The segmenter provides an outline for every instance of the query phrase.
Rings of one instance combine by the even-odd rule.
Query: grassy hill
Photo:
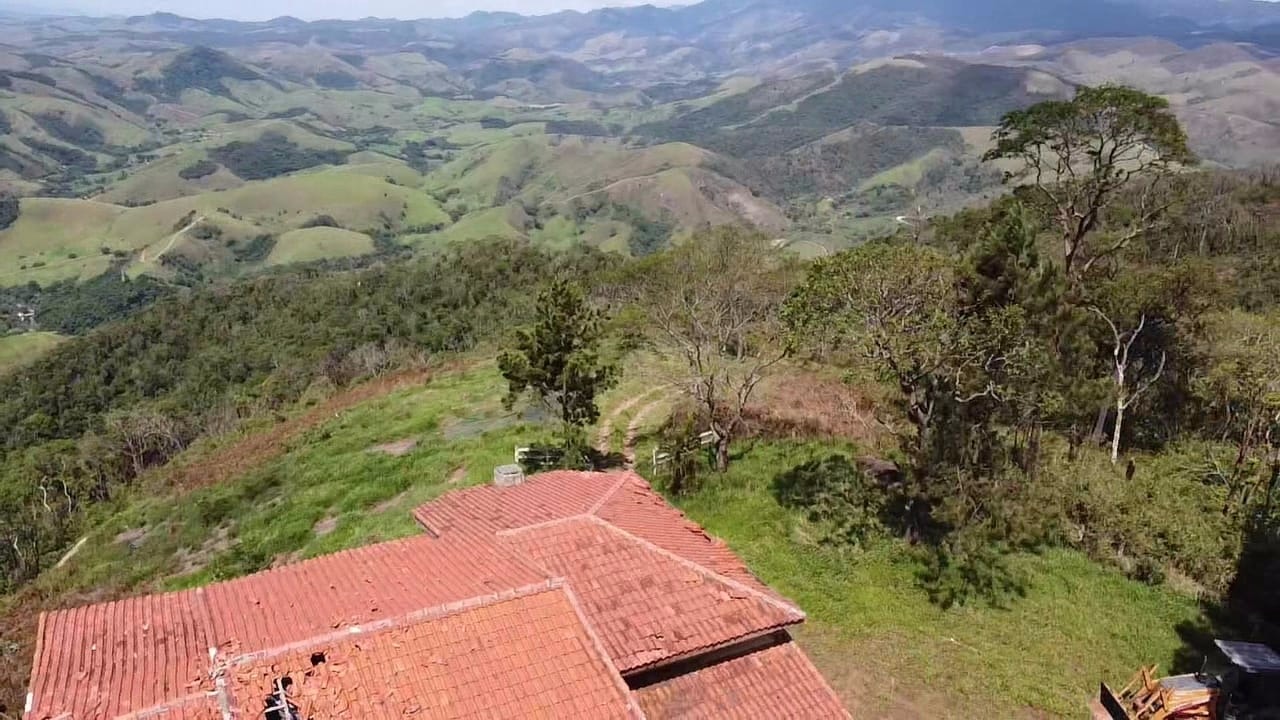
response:
[[[277,265],[316,261],[331,258],[354,257],[374,252],[374,245],[370,236],[338,228],[317,227],[289,231],[280,236],[266,261],[266,265]]]
[[[0,336],[0,373],[28,364],[58,345],[66,339],[62,336],[48,332],[30,332]]]
[[[780,506],[769,490],[773,476],[810,459],[860,450],[843,443],[756,442],[745,447],[729,475],[676,502],[690,517],[727,541],[762,579],[799,603],[811,617],[799,640],[855,714],[887,718],[1078,717],[1099,677],[1117,681],[1141,662],[1169,662],[1182,644],[1174,627],[1198,620],[1196,602],[1166,589],[1145,587],[1070,553],[1057,551],[1017,560],[1030,579],[1026,594],[1003,607],[976,606],[941,611],[916,584],[914,560],[889,545],[850,555],[814,544],[804,514]],[[457,488],[490,481],[493,466],[509,461],[511,447],[540,437],[547,429],[503,408],[498,374],[491,364],[483,362],[464,368],[393,376],[296,410],[281,424],[256,424],[237,434],[200,444],[101,511],[88,542],[63,567],[44,573],[35,586],[55,603],[86,597],[189,587],[246,574],[269,565],[420,532],[408,514],[416,505]],[[6,636],[28,644],[34,630],[18,598],[1,605]],[[634,416],[632,379],[606,398],[603,417],[619,423]],[[381,445],[411,441],[408,453],[398,456],[377,450]],[[25,672],[21,654],[5,659],[7,672]],[[648,433],[661,418],[656,414],[639,427]]]

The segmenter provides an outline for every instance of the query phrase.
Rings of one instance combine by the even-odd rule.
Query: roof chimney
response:
[[[505,465],[496,467],[494,471],[494,485],[498,487],[510,487],[518,485],[524,482],[525,478],[523,470],[520,465]]]

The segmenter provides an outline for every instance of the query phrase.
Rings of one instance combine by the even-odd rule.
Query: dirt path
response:
[[[603,454],[608,455],[612,449],[612,438],[614,427],[619,418],[646,398],[658,391],[660,388],[654,387],[638,395],[632,396],[612,410],[602,421],[598,428],[596,442],[596,449]]]
[[[157,253],[156,257],[157,259],[171,250],[178,239],[192,229],[198,224],[207,218],[204,216],[200,216],[191,221],[188,225],[170,236],[169,241],[164,249]],[[141,263],[148,263],[147,252],[145,248],[141,254]]]
[[[623,456],[629,469],[634,469],[636,462],[636,442],[641,432],[643,423],[659,408],[663,405],[667,398],[664,395],[653,400],[640,409],[631,420],[626,430],[623,451]]]

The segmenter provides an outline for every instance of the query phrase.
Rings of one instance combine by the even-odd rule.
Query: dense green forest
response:
[[[260,180],[274,177],[323,164],[341,164],[349,153],[333,150],[320,150],[301,147],[279,133],[268,132],[256,141],[250,142],[235,141],[211,153],[214,160],[246,180]],[[203,170],[208,168],[197,163],[195,168]]]

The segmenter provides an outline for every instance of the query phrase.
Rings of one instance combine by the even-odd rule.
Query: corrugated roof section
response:
[[[511,532],[503,536],[516,550],[553,575],[565,577],[580,601],[584,614],[601,639],[619,671],[626,673],[660,662],[803,621],[803,613],[743,584],[717,574],[624,532],[593,516],[558,521]]]
[[[666,681],[634,692],[648,720],[758,720],[763,717],[775,720],[820,720],[851,717],[800,648],[788,642]]]
[[[68,714],[74,719],[116,717],[211,688],[207,671],[211,639],[199,608],[197,590],[140,597],[50,613],[41,617],[32,684],[30,717],[39,718]]]
[[[320,719],[429,718],[443,720],[465,720],[487,718],[619,718],[640,717],[626,687],[593,643],[564,589],[552,589],[469,609],[436,619],[301,648],[284,655],[232,668],[229,689],[236,705],[243,708],[260,707],[278,678],[288,676],[292,682],[289,697],[303,717]]]

